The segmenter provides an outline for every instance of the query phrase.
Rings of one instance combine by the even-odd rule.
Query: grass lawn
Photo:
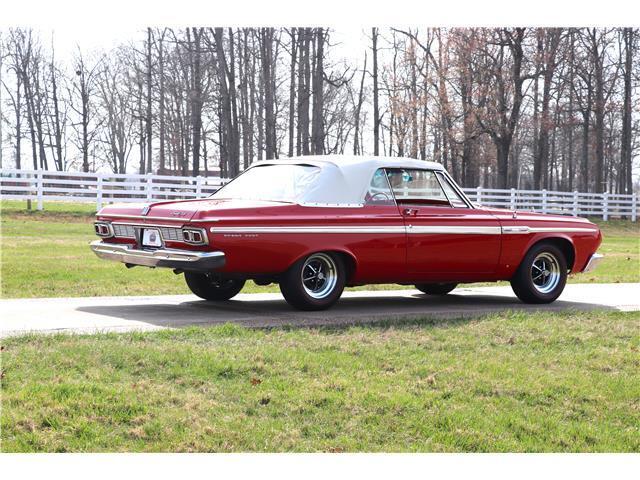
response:
[[[1,205],[2,227],[1,242],[2,296],[6,298],[30,297],[181,294],[190,293],[181,276],[176,276],[169,270],[139,268],[127,269],[121,264],[102,261],[89,251],[88,243],[96,238],[93,231],[94,206],[89,204],[73,204],[58,202],[46,203],[44,212],[26,211],[25,202],[3,201]],[[604,233],[604,241],[600,251],[608,257],[594,272],[572,276],[569,282],[640,282],[640,224],[620,221],[600,223]],[[243,292],[279,291],[277,286],[259,287],[249,281]],[[362,287],[369,289],[382,289],[399,288],[395,284]]]
[[[640,451],[640,313],[591,312],[558,314],[502,313],[471,320],[421,321],[339,329],[296,329],[250,330],[231,325],[145,333],[74,336],[29,336],[2,340],[2,451],[327,451],[331,452],[382,451]]]

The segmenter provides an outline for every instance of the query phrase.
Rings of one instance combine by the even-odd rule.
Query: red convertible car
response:
[[[308,310],[326,309],[338,300],[345,286],[381,283],[410,284],[429,295],[443,295],[452,291],[458,283],[509,280],[516,295],[526,303],[546,303],[554,301],[563,291],[569,272],[591,271],[602,257],[596,253],[602,238],[598,227],[585,219],[484,207],[471,203],[440,164],[402,158],[329,156],[310,156],[257,162],[207,199],[107,206],[98,212],[94,230],[101,239],[90,246],[99,257],[132,266],[165,267],[182,274],[193,293],[206,300],[225,301],[237,295],[249,278],[260,285],[278,283],[285,300],[296,308]]]

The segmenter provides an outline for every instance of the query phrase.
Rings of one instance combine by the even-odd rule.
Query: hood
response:
[[[501,219],[519,220],[528,221],[559,221],[594,225],[587,219],[580,217],[574,217],[569,215],[547,214],[536,212],[524,211],[516,210],[514,215],[514,210],[503,208],[480,206],[481,209]]]

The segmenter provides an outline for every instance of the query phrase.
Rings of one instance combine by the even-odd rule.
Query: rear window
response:
[[[319,177],[320,171],[319,167],[307,165],[284,164],[280,165],[264,165],[251,168],[213,194],[211,198],[223,198],[257,200],[274,201],[293,203],[299,202],[306,192],[313,188]]]

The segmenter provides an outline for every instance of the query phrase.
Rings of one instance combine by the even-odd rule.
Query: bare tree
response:
[[[95,61],[89,66],[80,48],[79,47],[72,61],[76,79],[71,82],[70,93],[70,107],[79,117],[79,122],[74,122],[72,125],[77,134],[77,139],[76,144],[79,149],[82,156],[81,168],[83,172],[90,172],[89,155],[90,144],[98,131],[92,123],[94,113],[92,109],[92,102],[96,91],[95,78],[100,66],[101,60]]]
[[[378,29],[374,27],[372,30],[372,41],[373,69],[372,78],[373,76],[373,129],[374,157],[379,155],[380,120],[379,103],[378,71]]]

